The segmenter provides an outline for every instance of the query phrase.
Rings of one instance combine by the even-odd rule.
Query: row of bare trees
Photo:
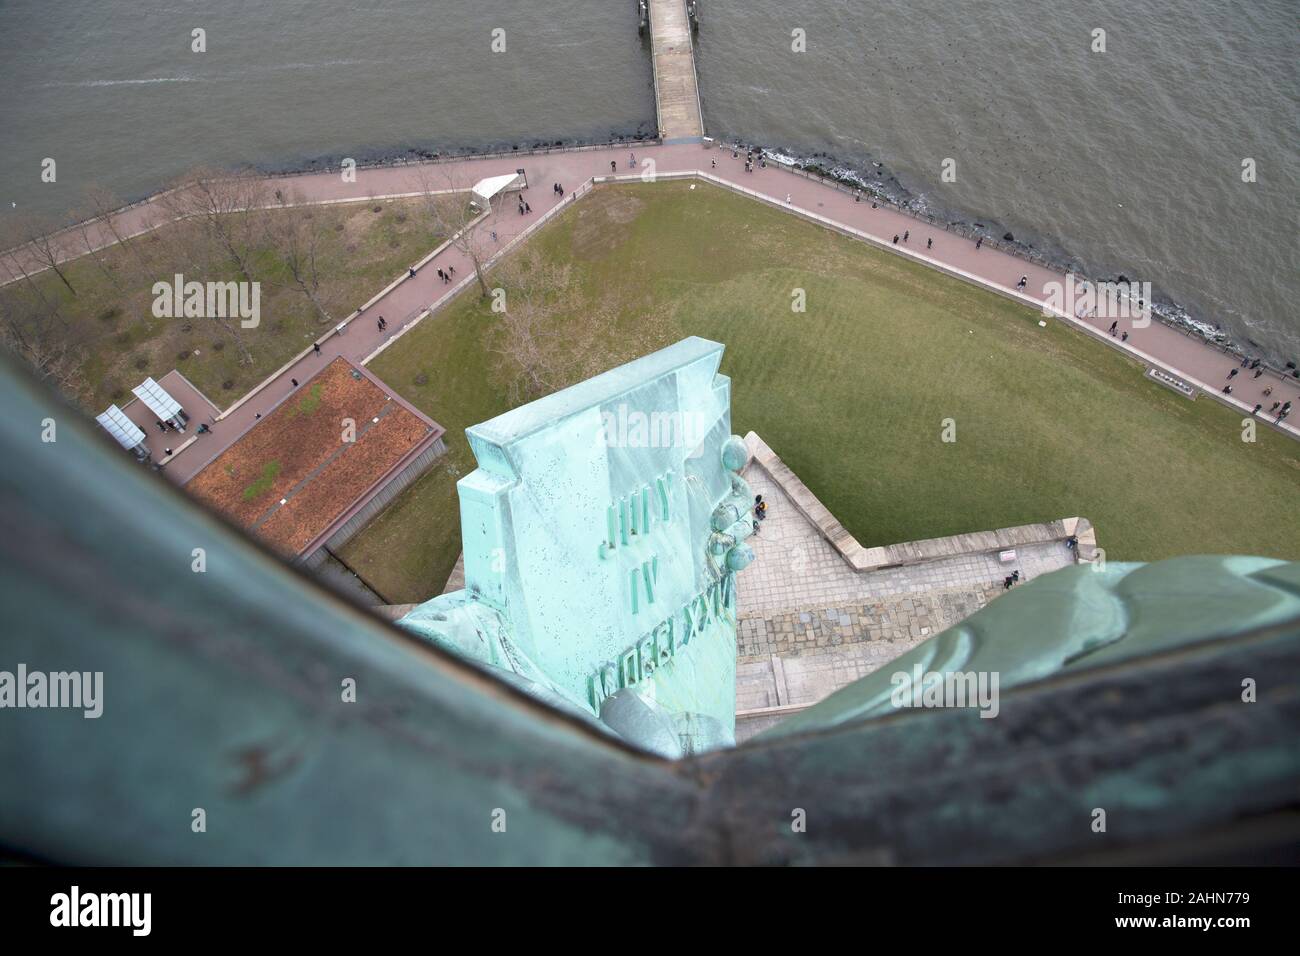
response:
[[[82,358],[59,304],[80,295],[66,263],[85,256],[123,296],[151,289],[156,281],[170,281],[179,262],[189,278],[234,272],[246,283],[280,279],[304,298],[322,326],[333,325],[346,303],[322,263],[326,250],[335,251],[348,237],[331,235],[339,220],[306,207],[305,199],[286,184],[280,188],[261,177],[199,168],[147,207],[137,207],[129,217],[116,214],[121,206],[109,191],[98,186],[87,190],[83,204],[69,215],[78,224],[56,232],[49,220],[17,216],[0,225],[0,281],[13,280],[0,291],[0,341],[66,390],[75,387],[75,370]],[[502,345],[521,369],[522,392],[531,397],[558,387],[559,367],[572,368],[572,355],[562,359],[544,339],[548,320],[572,305],[555,292],[568,284],[562,268],[541,262],[534,253],[512,268],[507,278],[512,289],[511,308],[504,314]],[[445,240],[471,263],[483,298],[492,294],[483,271],[498,248],[484,225],[485,211],[470,205],[467,183],[454,182],[447,167],[423,166],[411,170],[412,191],[423,197],[408,208],[433,242]],[[214,316],[246,365],[254,362],[251,344],[237,317]],[[57,296],[39,276],[49,270],[65,293]],[[171,223],[165,235],[151,230]]]

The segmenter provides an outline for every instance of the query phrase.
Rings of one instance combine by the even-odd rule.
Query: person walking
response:
[[[896,246],[899,242],[900,238],[898,234],[894,234],[892,242]]]
[[[1254,378],[1257,379],[1263,375],[1264,369],[1260,368],[1255,371]]]
[[[980,249],[982,245],[983,237],[978,237],[975,246],[976,252]]]
[[[1121,335],[1121,341],[1126,342],[1128,338],[1130,333],[1128,331],[1124,331]]]
[[[902,238],[903,243],[907,243],[909,239],[910,235],[910,231],[906,230],[905,231]]]
[[[1027,276],[1022,276],[1016,285],[1019,290],[1024,290],[1027,284]]]
[[[1117,331],[1118,321],[1116,320],[1112,322],[1112,323],[1108,331],[1111,336],[1115,336]]]
[[[531,214],[531,206],[526,200],[524,203],[524,210],[526,214]]]
[[[1238,375],[1239,369],[1234,367],[1229,373],[1227,377],[1230,380]]]
[[[443,269],[440,267],[436,269],[439,279],[445,282],[447,277]]]
[[[612,160],[611,159],[610,164],[612,173],[616,173],[617,167],[616,161]]]
[[[409,278],[415,278],[417,274],[415,269],[412,267],[408,269],[408,274]]]
[[[296,378],[291,378],[291,384],[292,388],[296,389],[299,385],[299,384]]]
[[[449,282],[455,274],[455,270],[454,265],[449,265],[447,268],[447,276]]]
[[[932,249],[933,242],[933,238],[927,238],[927,250]]]
[[[313,343],[313,348],[314,352],[317,356],[321,356],[321,351],[319,343]]]
[[[1262,407],[1262,403],[1257,403],[1254,407],[1252,411],[1252,416],[1257,415]]]

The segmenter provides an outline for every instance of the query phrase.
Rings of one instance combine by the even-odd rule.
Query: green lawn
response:
[[[1239,415],[1206,398],[1193,402],[1142,378],[1142,367],[1056,322],[1040,329],[1039,315],[1008,300],[714,187],[674,183],[600,188],[531,241],[547,256],[569,261],[584,308],[554,325],[555,341],[586,341],[608,368],[693,333],[727,344],[722,370],[733,379],[733,430],[756,430],[866,546],[1080,515],[1091,519],[1110,560],[1152,560],[1179,554],[1229,552],[1300,558],[1300,445],[1261,426],[1256,444],[1242,443]],[[409,333],[374,362],[371,370],[448,429],[449,454],[344,549],[346,558],[391,602],[417,601],[439,592],[460,550],[454,480],[474,468],[463,429],[507,409],[511,379],[490,350],[498,342],[493,314],[472,293]],[[790,310],[795,287],[807,290],[807,313]],[[945,418],[956,420],[956,442],[940,441]]]
[[[65,391],[91,414],[131,399],[130,388],[149,376],[159,378],[176,367],[221,408],[231,404],[330,328],[292,282],[269,237],[255,231],[250,254],[254,278],[261,284],[260,325],[242,332],[254,362],[243,365],[231,335],[213,320],[156,318],[152,313],[153,284],[181,273],[190,281],[237,281],[242,278],[232,261],[192,224],[173,224],[92,256],[87,255],[63,267],[75,295],[50,271],[35,277],[36,290],[22,281],[0,289],[0,313],[14,316],[31,331],[38,326],[57,332],[57,341],[71,345],[76,358],[74,380],[64,385]],[[320,234],[317,256],[321,298],[335,323],[342,320],[440,242],[418,202],[368,202],[273,211],[266,216],[312,218]]]

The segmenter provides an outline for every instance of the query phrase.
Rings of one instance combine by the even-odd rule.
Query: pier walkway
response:
[[[690,24],[684,0],[649,0],[651,28],[652,56],[658,126],[661,139],[667,142],[695,139],[703,136],[704,131]]]

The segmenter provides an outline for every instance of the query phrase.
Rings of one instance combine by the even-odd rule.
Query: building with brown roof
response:
[[[371,520],[398,492],[426,470],[445,449],[443,428],[388,389],[379,379],[340,356],[299,387],[185,484],[188,492],[288,557],[311,565],[319,562]]]

